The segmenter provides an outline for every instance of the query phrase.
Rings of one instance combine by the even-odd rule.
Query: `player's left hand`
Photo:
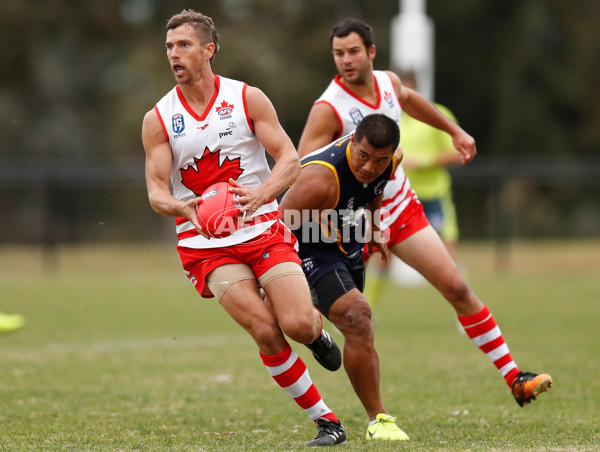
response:
[[[239,227],[242,227],[245,219],[250,217],[259,208],[263,205],[265,201],[258,190],[253,190],[245,186],[230,178],[229,181],[230,186],[229,191],[239,196],[235,201],[243,206],[240,209],[240,214],[241,222]]]
[[[387,262],[389,258],[389,251],[385,237],[384,233],[379,230],[374,230],[371,239],[367,244],[367,249],[369,257],[373,256],[375,249],[376,245],[381,254],[381,256],[384,262]]]
[[[454,146],[461,155],[461,163],[465,164],[473,159],[477,153],[476,144],[474,138],[467,133],[461,129],[460,132],[452,137]]]

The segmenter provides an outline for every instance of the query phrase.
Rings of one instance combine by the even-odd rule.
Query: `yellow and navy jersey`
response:
[[[301,259],[316,254],[336,255],[346,257],[355,257],[356,252],[361,252],[365,242],[365,212],[364,207],[382,193],[397,164],[395,157],[383,173],[373,181],[369,183],[363,183],[357,180],[351,169],[351,135],[348,135],[304,157],[301,162],[303,168],[310,165],[322,165],[328,168],[333,172],[337,186],[337,198],[335,203],[329,211],[325,212],[317,219],[315,214],[298,229],[293,231],[299,241]]]

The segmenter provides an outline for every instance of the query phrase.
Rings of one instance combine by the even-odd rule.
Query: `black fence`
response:
[[[158,215],[151,210],[146,195],[143,161],[123,162],[116,164],[97,163],[53,162],[30,164],[18,164],[0,161],[0,244],[35,244],[53,248],[56,244],[107,241],[137,241],[174,240],[174,220]],[[479,155],[472,163],[452,170],[454,181],[454,193],[462,239],[490,239],[500,242],[513,238],[567,238],[600,236],[600,157],[571,159],[540,156],[526,156],[494,158]]]

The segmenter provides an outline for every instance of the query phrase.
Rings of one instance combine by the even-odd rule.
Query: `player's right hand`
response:
[[[184,217],[188,218],[194,226],[200,235],[208,239],[212,238],[202,229],[199,223],[197,215],[197,205],[201,202],[201,198],[197,197],[188,201],[184,204],[183,209],[181,213]]]

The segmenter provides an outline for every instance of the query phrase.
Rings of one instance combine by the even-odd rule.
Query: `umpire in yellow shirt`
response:
[[[401,116],[400,126],[401,134],[401,146],[404,152],[402,165],[409,180],[419,199],[423,205],[425,214],[433,228],[438,232],[455,262],[457,257],[457,244],[459,233],[455,208],[452,198],[452,180],[447,167],[460,164],[460,154],[456,152],[450,135],[413,118],[403,112]],[[416,89],[415,75],[411,73],[399,74],[403,84],[411,88]],[[433,103],[445,116],[456,122],[456,118],[449,109],[439,104]]]

